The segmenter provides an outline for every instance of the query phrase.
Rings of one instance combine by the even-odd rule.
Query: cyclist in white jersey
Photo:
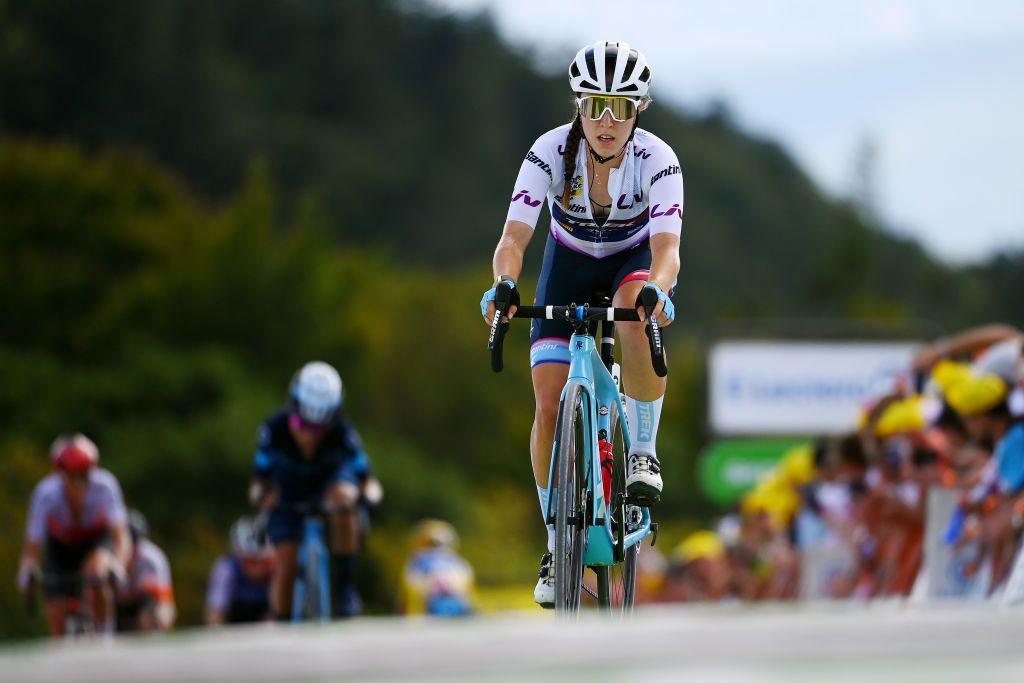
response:
[[[55,470],[37,485],[31,497],[24,548],[18,578],[19,589],[29,591],[35,578],[41,575],[50,630],[53,635],[63,635],[69,599],[77,599],[84,585],[86,598],[97,632],[109,632],[113,628],[114,612],[112,578],[123,583],[132,548],[127,513],[119,484],[110,472],[98,467],[99,452],[94,443],[82,434],[58,437],[51,448],[51,461]]]
[[[127,566],[127,581],[116,592],[117,630],[146,632],[169,631],[174,625],[176,610],[170,564],[164,551],[149,538],[148,522],[142,513],[137,510],[129,510],[129,525],[133,546],[132,556]]]
[[[543,134],[526,155],[514,187],[504,229],[493,258],[494,286],[484,294],[480,308],[489,325],[494,314],[495,287],[504,280],[513,286],[513,304],[519,302],[516,282],[545,197],[552,215],[536,298],[537,305],[594,304],[600,292],[611,296],[615,307],[637,307],[643,321],[646,315],[639,303],[642,289],[649,288],[659,297],[653,314],[663,326],[674,320],[674,305],[669,297],[680,269],[679,249],[683,204],[683,184],[680,166],[673,150],[655,135],[637,127],[639,114],[650,104],[651,71],[642,53],[622,42],[599,42],[581,49],[569,67],[570,86],[576,96],[577,110],[573,122]],[[650,505],[660,501],[662,482],[655,442],[666,383],[652,369],[643,322],[617,324],[620,335],[627,418],[633,438],[627,465],[627,488],[631,497]],[[563,321],[534,321],[531,336],[531,364],[536,403],[535,419],[531,437],[531,455],[542,511],[547,509],[549,467],[558,402],[568,374],[570,325]],[[548,526],[548,553],[543,556],[534,599],[545,607],[554,605],[553,528]]]

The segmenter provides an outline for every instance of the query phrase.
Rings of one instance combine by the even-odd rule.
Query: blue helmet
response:
[[[291,408],[305,421],[312,424],[325,425],[333,421],[342,405],[343,395],[342,382],[338,373],[331,365],[320,361],[313,361],[305,365],[297,372],[290,385],[289,396]]]

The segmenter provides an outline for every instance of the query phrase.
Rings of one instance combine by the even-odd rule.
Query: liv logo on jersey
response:
[[[638,195],[636,194],[633,195],[633,201],[629,204],[624,203],[626,199],[627,195],[624,194],[620,196],[617,203],[617,207],[624,210],[632,207],[636,203],[640,203],[644,197],[642,193]]]
[[[533,200],[530,196],[527,190],[521,190],[512,198],[511,202],[513,203],[520,199],[528,206],[532,207],[536,207],[541,204],[541,200]]]
[[[674,214],[678,215],[681,220],[682,218],[682,213],[678,203],[677,203],[665,211],[659,212],[660,204],[656,204],[651,207],[650,216],[653,218],[664,216],[670,216]]]
[[[634,149],[634,153],[635,157],[639,157],[644,159],[648,159],[651,155],[647,150],[647,148],[643,148],[639,149]]]

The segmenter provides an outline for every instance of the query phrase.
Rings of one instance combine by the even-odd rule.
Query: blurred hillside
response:
[[[460,21],[408,3],[244,0],[104,1],[7,0],[0,2],[0,478],[0,519],[20,531],[31,486],[46,472],[45,448],[59,431],[80,429],[94,437],[132,504],[149,514],[155,537],[171,554],[184,624],[198,621],[205,575],[233,516],[241,513],[257,424],[281,399],[291,371],[314,356],[335,363],[345,379],[352,413],[388,492],[363,577],[374,608],[387,610],[408,524],[424,514],[451,518],[465,535],[464,549],[486,583],[529,580],[540,541],[526,447],[533,407],[525,358],[526,325],[514,328],[505,375],[489,373],[476,302],[491,278],[489,263],[520,161],[534,138],[570,117],[564,80],[535,74],[527,57],[502,46],[486,17]],[[672,375],[662,431],[669,496],[662,513],[669,519],[710,514],[694,490],[693,460],[701,441],[702,332],[723,320],[793,317],[899,323],[922,319],[944,330],[995,319],[1024,326],[1024,314],[1011,296],[1024,286],[1024,254],[1002,256],[983,267],[957,270],[935,261],[916,244],[864,223],[853,208],[824,197],[777,144],[744,136],[721,108],[699,119],[655,105],[642,123],[675,147],[684,168],[687,198]],[[0,637],[33,632],[12,589],[21,533],[0,537]],[[541,234],[529,257],[540,263]]]

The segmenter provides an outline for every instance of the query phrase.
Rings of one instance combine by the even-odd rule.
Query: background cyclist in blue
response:
[[[267,532],[276,554],[276,569],[271,587],[271,607],[277,619],[286,619],[290,616],[298,553],[303,527],[303,515],[293,507],[298,503],[320,501],[329,515],[329,540],[335,616],[350,616],[361,612],[361,603],[354,586],[355,563],[360,543],[359,505],[363,500],[375,505],[382,497],[382,487],[372,473],[369,460],[359,436],[342,411],[343,391],[341,379],[333,366],[318,361],[308,363],[297,372],[290,386],[287,406],[269,417],[262,425],[255,457],[254,478],[250,487],[250,501],[269,512]]]
[[[502,280],[515,284],[521,272],[524,255],[546,196],[551,216],[542,269],[536,291],[537,305],[597,303],[596,292],[611,294],[616,307],[638,306],[641,290],[648,287],[660,300],[653,313],[663,326],[674,319],[674,306],[668,295],[678,278],[683,199],[682,174],[676,155],[664,141],[638,127],[639,114],[650,104],[651,71],[643,54],[622,42],[599,42],[581,49],[569,67],[569,81],[578,106],[572,122],[541,135],[525,157],[514,187],[503,232],[492,260],[496,286]],[[627,486],[630,496],[649,505],[661,500],[662,482],[655,444],[666,381],[652,370],[643,322],[619,324],[626,414],[633,438],[627,466]],[[534,321],[531,336],[531,363],[536,409],[531,439],[531,456],[542,509],[547,508],[549,467],[558,402],[567,377],[571,328],[565,321]],[[543,556],[534,600],[545,606],[554,606],[553,527],[548,528],[548,553]],[[489,325],[494,314],[494,285],[481,299],[482,312]]]

